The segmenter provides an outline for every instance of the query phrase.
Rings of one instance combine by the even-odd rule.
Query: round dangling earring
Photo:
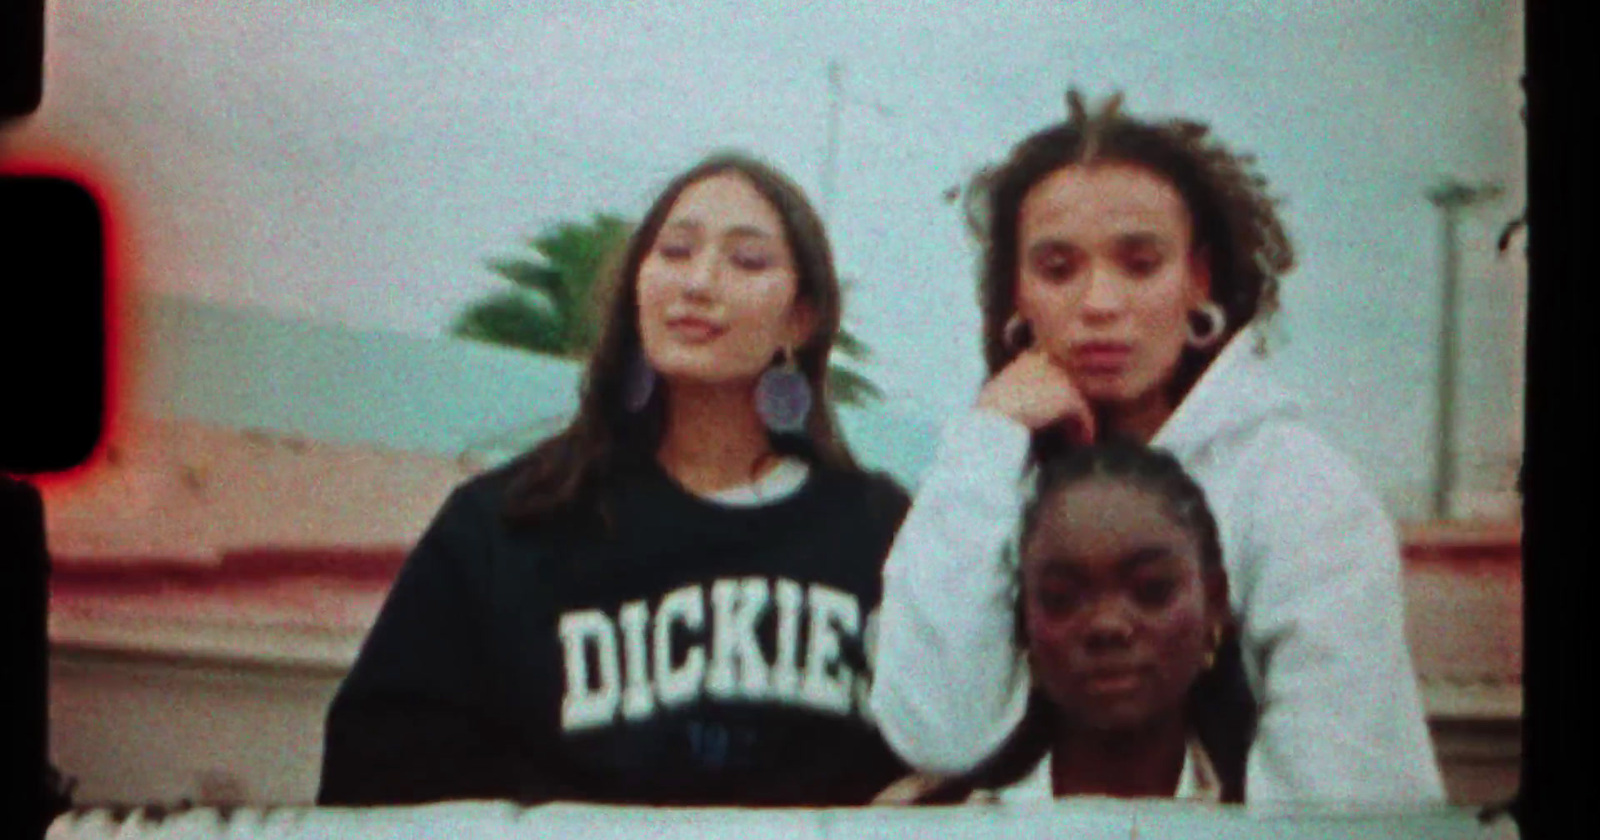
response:
[[[766,369],[759,378],[755,394],[757,411],[768,429],[778,434],[793,434],[803,432],[812,404],[812,391],[809,383],[797,364],[793,350],[785,348],[781,351],[781,362]]]
[[[644,354],[640,349],[629,363],[623,382],[623,405],[630,413],[637,413],[643,410],[650,400],[656,384],[657,375]]]
[[[1211,643],[1204,659],[1204,670],[1210,671],[1214,666],[1217,654],[1222,643],[1223,630],[1220,624],[1213,624],[1211,631]]]
[[[1019,353],[1033,344],[1033,338],[1031,326],[1019,313],[1013,313],[1004,326],[1001,337],[1002,343],[1006,349],[1013,353]]]
[[[1227,326],[1226,313],[1215,301],[1207,300],[1190,313],[1190,319],[1187,329],[1187,344],[1196,349],[1206,349],[1214,345],[1222,336]],[[1196,320],[1203,321],[1205,325],[1202,331],[1197,331],[1195,327]]]

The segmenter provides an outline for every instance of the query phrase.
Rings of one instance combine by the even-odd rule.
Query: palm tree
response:
[[[586,358],[596,342],[599,324],[593,295],[610,258],[621,249],[632,229],[632,223],[614,215],[597,214],[588,222],[561,222],[527,242],[536,255],[532,258],[493,259],[486,265],[513,286],[510,290],[498,291],[468,305],[455,319],[449,330],[451,335],[540,354],[575,359]],[[832,399],[841,404],[862,405],[882,398],[882,391],[863,375],[835,361],[829,365],[828,386]],[[848,330],[840,330],[835,346],[839,355],[860,363],[871,357],[868,346]]]
[[[827,382],[830,397],[839,404],[862,406],[883,399],[882,391],[865,376],[847,366],[841,365],[837,359],[830,361]],[[868,345],[847,328],[841,326],[835,340],[834,350],[837,355],[858,363],[867,362],[871,357],[871,351]],[[852,281],[846,280],[843,284],[845,293],[849,291]]]
[[[497,259],[488,261],[488,267],[513,285],[511,289],[492,294],[473,303],[458,315],[450,330],[453,335],[547,355],[570,358],[585,357],[597,338],[597,319],[593,307],[594,294],[608,258],[624,245],[632,225],[614,215],[598,214],[589,223],[563,222],[528,241],[537,258]]]

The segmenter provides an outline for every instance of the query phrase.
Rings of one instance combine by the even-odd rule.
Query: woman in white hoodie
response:
[[[1093,116],[1075,92],[1068,95],[1070,118],[1021,142],[1003,164],[981,175],[968,192],[969,214],[984,246],[981,292],[986,360],[992,374],[971,412],[950,422],[886,564],[871,707],[885,737],[911,766],[930,774],[966,774],[993,756],[1023,719],[1033,683],[1014,629],[1015,543],[1030,463],[1058,449],[1111,437],[1127,438],[1169,451],[1203,488],[1217,518],[1246,677],[1261,712],[1244,779],[1249,803],[1404,806],[1443,801],[1442,786],[1405,637],[1398,545],[1393,524],[1346,460],[1304,421],[1292,400],[1266,376],[1259,322],[1276,307],[1277,277],[1293,267],[1293,250],[1250,158],[1230,154],[1193,121],[1142,122],[1120,114],[1118,97]]]

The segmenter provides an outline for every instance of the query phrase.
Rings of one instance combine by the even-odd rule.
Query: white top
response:
[[[1176,790],[1173,795],[1175,799],[1216,803],[1221,801],[1221,784],[1210,759],[1198,740],[1192,737],[1188,741],[1187,750]],[[1020,781],[999,790],[982,790],[974,792],[968,802],[995,802],[1011,804],[1054,800],[1051,776],[1051,754],[1047,753],[1030,774]]]
[[[791,456],[784,456],[770,469],[754,481],[707,494],[703,498],[721,504],[738,507],[754,507],[774,503],[790,496],[799,490],[809,476],[809,465],[802,459]]]
[[[1246,770],[1248,802],[1401,805],[1443,802],[1443,787],[1405,637],[1398,542],[1390,519],[1344,458],[1304,422],[1291,398],[1272,385],[1252,347],[1254,333],[1246,329],[1226,347],[1151,443],[1171,452],[1203,488],[1218,522],[1233,609],[1240,620],[1245,672],[1262,711]],[[906,761],[922,773],[966,773],[999,748],[1023,717],[1030,688],[1026,659],[1012,638],[1016,569],[1004,548],[1015,540],[1025,489],[1029,430],[999,414],[975,410],[951,422],[886,562],[871,708],[885,736]]]

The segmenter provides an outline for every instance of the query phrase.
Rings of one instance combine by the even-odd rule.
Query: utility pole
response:
[[[830,222],[834,203],[836,185],[840,114],[842,106],[842,69],[840,63],[835,60],[829,62],[827,70],[829,91],[827,119],[827,133],[822,183],[822,199],[824,222]]]
[[[842,114],[847,98],[843,85],[844,70],[841,61],[831,59],[827,67],[829,93],[827,116],[827,134],[821,183],[822,214],[826,223],[831,223],[837,195],[837,176]],[[883,118],[894,118],[894,110],[876,100],[849,97],[853,104],[867,105]]]
[[[1433,517],[1443,520],[1449,517],[1449,500],[1457,482],[1454,433],[1455,429],[1458,291],[1459,281],[1459,256],[1458,227],[1461,210],[1501,194],[1499,186],[1485,184],[1475,186],[1449,179],[1428,191],[1427,198],[1440,211],[1442,223],[1443,287],[1437,385],[1438,390],[1435,437],[1435,471]]]

